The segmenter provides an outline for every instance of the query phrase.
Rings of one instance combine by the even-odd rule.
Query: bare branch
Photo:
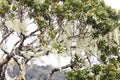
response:
[[[5,78],[4,73],[5,75],[6,65],[7,65],[9,61],[14,55],[13,53],[7,53],[7,55],[5,59],[0,62],[0,80],[4,80]],[[6,52],[8,51],[3,51]]]
[[[83,35],[85,38],[85,34],[91,34],[91,32],[84,32],[86,33],[81,33],[73,36],[69,36],[68,39],[75,38],[79,38]],[[87,37],[87,36],[86,35],[86,37]]]
[[[22,71],[21,66],[20,68],[20,64],[16,58],[13,58],[14,60],[18,65],[20,70]]]
[[[6,56],[6,60],[5,58],[4,60],[0,62],[0,68],[2,68],[5,63],[6,65],[9,61],[14,55],[13,54],[9,54]]]
[[[1,74],[0,80],[5,80],[5,72],[7,68],[7,64],[5,64],[0,71],[1,72],[0,76]],[[2,73],[1,71],[2,69]]]
[[[8,52],[3,49],[0,49],[6,54],[10,54]]]
[[[4,37],[0,43],[0,46],[2,44],[5,39],[11,35],[14,31],[11,31],[9,34]]]
[[[52,69],[48,75],[47,80],[51,80],[52,75],[56,72],[61,70],[60,69],[60,68],[56,68]],[[65,69],[73,66],[73,64],[68,64],[68,65],[61,67],[62,68],[61,69]]]
[[[31,36],[38,31],[40,31],[38,29],[32,32],[27,36],[26,37],[26,38]]]
[[[24,41],[26,38],[26,36],[25,35],[21,33],[21,40],[20,44],[18,48],[20,49],[18,50],[22,50],[22,48]]]
[[[23,54],[19,54],[19,56],[23,57],[25,60],[25,62],[23,63],[28,64],[26,63],[34,57],[35,56],[30,56],[30,58],[25,57]]]
[[[27,44],[27,46],[29,46],[36,42],[38,40],[36,39],[31,42],[32,43]]]

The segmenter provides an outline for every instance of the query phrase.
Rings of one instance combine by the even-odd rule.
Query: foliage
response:
[[[25,79],[25,64],[26,64],[30,61],[32,61],[32,58],[40,57],[44,55],[49,55],[49,53],[54,53],[60,55],[65,54],[72,57],[70,66],[72,70],[65,74],[67,79],[70,80],[118,80],[120,79],[119,75],[120,75],[119,67],[120,57],[119,52],[120,54],[119,46],[120,42],[120,34],[119,36],[120,29],[119,25],[120,25],[119,21],[120,19],[120,11],[113,9],[109,6],[105,5],[104,1],[102,0],[1,0],[0,3],[0,15],[1,21],[2,27],[1,25],[2,39],[0,46],[1,50],[8,56],[0,62],[0,68],[4,68],[4,65],[9,63],[12,57],[20,66],[21,71],[20,76],[22,76],[17,78]],[[8,52],[7,51],[4,47],[6,45],[5,41],[13,32],[16,33],[20,40],[14,44],[14,46],[10,53]],[[28,19],[33,20],[33,24],[37,24],[37,30],[28,34],[27,33],[27,26],[24,22]],[[26,45],[24,45],[25,41],[31,37],[35,37],[35,41]],[[22,57],[24,61],[21,63],[18,62],[18,58],[15,57],[17,56]],[[92,61],[91,57],[94,57],[99,64],[93,64]],[[3,71],[5,70],[0,70],[1,78],[1,79],[5,79],[5,76],[1,74],[6,72]],[[84,51],[84,56],[83,54],[80,50]],[[52,76],[53,73],[49,74]],[[66,67],[61,67],[64,68],[68,68]],[[37,34],[35,33],[38,32]],[[36,44],[35,46],[33,45]]]

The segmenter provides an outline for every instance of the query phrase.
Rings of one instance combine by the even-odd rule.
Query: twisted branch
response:
[[[61,68],[56,68],[52,69],[48,75],[47,80],[51,80],[52,75],[56,72],[61,70],[59,69]],[[73,66],[73,64],[69,64],[65,66],[60,67],[62,68],[60,69],[65,69]]]

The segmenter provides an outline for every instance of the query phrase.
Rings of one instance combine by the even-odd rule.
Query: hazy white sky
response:
[[[112,6],[112,7],[118,9],[116,10],[120,9],[120,0],[104,0],[106,4]]]

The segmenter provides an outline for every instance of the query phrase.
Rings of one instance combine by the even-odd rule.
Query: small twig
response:
[[[102,63],[100,59],[90,50],[89,52],[90,52],[92,56],[94,56],[98,61]]]
[[[6,64],[2,67],[2,71],[1,75],[0,80],[5,80],[5,72],[7,68],[7,64]]]
[[[42,74],[39,76],[39,80],[41,80]]]
[[[10,54],[8,52],[3,49],[0,49],[6,54]]]
[[[2,44],[5,39],[11,35],[14,31],[11,31],[9,34],[4,37],[0,43],[0,46]]]
[[[14,54],[10,54],[10,53],[6,56],[6,60],[5,58],[4,60],[0,62],[0,70],[3,66],[3,65],[8,63],[10,59],[14,56]]]
[[[20,43],[21,40],[18,40],[14,45],[11,51],[11,54],[15,49],[17,44]],[[18,48],[18,47],[17,46],[17,48]]]
[[[20,39],[19,41],[17,41],[14,45],[14,47],[21,41]]]
[[[31,36],[38,31],[40,31],[38,29],[32,32],[27,36],[26,37],[26,38]]]
[[[18,64],[20,71],[22,71],[22,70],[20,66],[20,64],[16,58],[13,58],[16,63]]]
[[[38,40],[36,39],[31,42],[32,43],[27,44],[27,46],[31,45],[36,41]]]
[[[68,39],[74,38],[78,38],[82,35],[86,34],[90,34],[90,32],[84,32],[86,33],[81,33],[73,36],[69,36]]]
[[[0,80],[4,80],[5,78],[5,72],[7,65],[9,61],[14,55],[13,53],[8,53],[10,54],[7,54],[6,58],[2,61],[0,63]],[[5,52],[7,52],[6,50]]]
[[[32,56],[26,60],[25,63],[26,65],[28,62],[29,61],[35,56]]]
[[[81,26],[79,34],[80,36],[82,32],[83,34],[85,30],[87,26],[88,25],[84,22],[80,22],[80,28]]]
[[[53,69],[52,69],[48,75],[47,80],[51,80],[52,75],[56,72],[61,70],[59,68],[55,68]],[[61,67],[61,69],[65,69],[73,66],[73,64],[68,64],[68,65]]]
[[[22,47],[24,42],[26,38],[26,36],[25,35],[21,33],[21,41],[18,47],[20,51],[21,49],[22,51]]]
[[[26,63],[34,57],[35,56],[31,56],[30,58],[25,57],[23,54],[18,55],[22,57],[25,59],[26,59],[25,64],[28,64]]]

